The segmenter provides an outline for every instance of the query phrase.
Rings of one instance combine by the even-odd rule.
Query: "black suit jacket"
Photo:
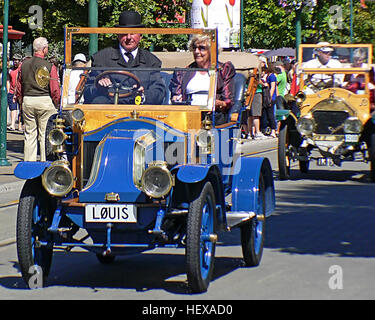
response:
[[[161,68],[161,61],[153,54],[146,50],[139,48],[137,55],[132,62],[128,63],[125,61],[118,46],[116,47],[111,47],[105,48],[99,51],[92,56],[92,67],[109,67],[114,68],[119,67],[119,69],[124,68]],[[141,80],[141,84],[145,90],[145,104],[162,104],[165,94],[166,89],[162,78],[159,71],[155,72],[149,71],[134,71],[134,74]]]

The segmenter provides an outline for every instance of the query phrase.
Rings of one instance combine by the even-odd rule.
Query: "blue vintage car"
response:
[[[241,113],[250,103],[256,82],[258,59],[247,53],[223,53],[219,58],[232,61],[237,68],[235,79],[235,104],[227,115],[227,121],[219,125],[215,124],[215,87],[218,68],[216,30],[184,29],[136,29],[145,34],[209,34],[211,41],[211,67],[206,71],[209,77],[209,90],[198,94],[206,101],[200,105],[187,101],[171,104],[169,82],[174,71],[191,72],[195,70],[185,68],[193,59],[190,52],[156,53],[163,62],[163,68],[156,70],[126,69],[118,70],[87,67],[82,69],[82,79],[77,86],[73,104],[68,100],[68,86],[72,73],[73,37],[95,33],[110,34],[133,32],[124,28],[66,28],[65,63],[60,112],[50,119],[47,128],[47,162],[21,162],[15,170],[15,175],[26,180],[20,198],[17,221],[17,246],[19,263],[23,277],[28,285],[36,270],[43,281],[49,273],[54,248],[66,248],[81,247],[96,254],[100,263],[110,263],[117,256],[163,247],[185,248],[187,280],[192,292],[203,292],[207,290],[213,273],[215,250],[219,232],[229,231],[238,226],[241,230],[241,242],[245,266],[259,265],[262,256],[266,218],[274,211],[275,195],[272,169],[268,159],[243,157],[239,152]],[[138,90],[150,75],[163,79],[165,90],[161,104],[147,104],[147,92],[144,97]],[[99,103],[97,98],[104,93],[98,87],[98,80],[109,76],[114,84],[103,94],[109,103]],[[39,81],[49,76],[39,70]]]

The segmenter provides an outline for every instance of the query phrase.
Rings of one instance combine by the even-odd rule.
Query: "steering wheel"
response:
[[[141,86],[141,81],[137,76],[130,72],[123,70],[117,71],[105,71],[96,76],[95,81],[95,85],[97,88],[100,86],[98,82],[103,78],[107,77],[111,79],[112,85],[109,85],[108,96],[115,97],[115,104],[118,98],[125,98],[130,96],[136,92]],[[121,75],[126,77],[121,81],[110,76],[115,75],[113,74]],[[130,84],[124,82],[129,82],[129,78],[134,80],[134,86],[126,86]],[[120,90],[126,92],[124,93],[120,93]],[[115,90],[110,90],[113,88]]]
[[[313,79],[311,76],[308,80],[308,83],[314,88],[318,90],[321,90],[325,88],[329,88],[333,87],[333,76],[331,75],[325,75],[325,77],[323,78],[317,79]]]

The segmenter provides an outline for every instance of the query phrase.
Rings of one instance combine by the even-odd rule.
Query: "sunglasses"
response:
[[[192,49],[193,47],[193,50],[199,49],[197,50],[201,51],[206,51],[208,47],[204,45],[193,45]]]

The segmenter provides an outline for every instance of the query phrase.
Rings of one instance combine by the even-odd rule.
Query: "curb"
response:
[[[24,180],[20,180],[20,181],[5,183],[0,185],[0,193],[7,193],[16,191],[20,191],[20,190],[25,182]]]

